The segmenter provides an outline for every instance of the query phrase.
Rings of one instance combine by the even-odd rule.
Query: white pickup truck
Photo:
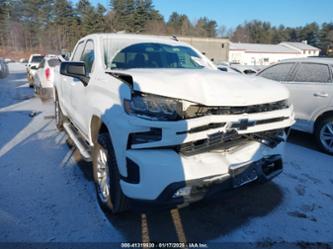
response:
[[[256,180],[265,182],[278,175],[283,169],[282,155],[286,137],[286,131],[294,123],[293,108],[288,102],[289,94],[284,86],[264,78],[250,78],[240,75],[222,73],[204,56],[194,48],[173,38],[140,35],[120,34],[94,34],[82,38],[76,45],[69,61],[61,63],[59,77],[56,81],[54,89],[56,124],[60,130],[64,129],[85,159],[92,161],[93,172],[99,203],[114,213],[125,211],[132,204],[156,204],[171,206],[187,203],[201,199],[218,189],[235,188]]]

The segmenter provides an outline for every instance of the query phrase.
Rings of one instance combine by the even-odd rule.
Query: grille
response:
[[[284,133],[282,129],[255,133],[245,135],[241,135],[237,133],[237,131],[233,130],[229,132],[225,133],[220,132],[211,135],[206,139],[185,143],[181,145],[177,146],[176,150],[186,156],[189,156],[206,152],[211,151],[216,149],[223,150],[227,150],[231,148],[236,146],[240,146],[249,142],[250,141],[257,141],[266,145],[273,148],[283,141],[285,140],[282,137]]]
[[[221,133],[221,132],[211,135],[206,139],[204,139],[193,142],[186,143],[179,146],[178,146],[177,150],[181,153],[187,156],[189,156],[201,153],[215,149],[219,148],[220,149],[224,149],[226,150],[236,145],[238,145],[243,141],[247,140],[246,138],[242,138],[234,129],[233,131],[226,133]]]
[[[248,114],[267,112],[285,109],[289,108],[288,102],[284,100],[282,101],[281,101],[269,103],[257,105],[245,106],[237,106],[227,107],[229,106],[210,107],[199,105],[193,105],[189,107],[188,108],[185,112],[185,118],[191,118],[204,116],[209,115],[235,115],[247,113]]]
[[[193,128],[187,131],[178,132],[175,134],[179,135],[184,134],[190,133],[188,134],[195,133],[211,129],[220,128],[224,126],[225,126],[226,123],[210,123],[210,124],[198,127]]]

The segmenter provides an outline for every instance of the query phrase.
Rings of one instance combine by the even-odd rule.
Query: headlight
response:
[[[135,115],[144,118],[152,120],[169,121],[174,121],[179,120],[183,118],[183,105],[181,101],[176,99],[147,94],[141,93],[136,93],[132,95],[132,99],[130,100],[124,99],[124,105],[125,111],[129,114]]]
[[[290,100],[288,99],[283,100],[276,103],[279,105],[280,109],[286,109],[290,107],[291,105]]]

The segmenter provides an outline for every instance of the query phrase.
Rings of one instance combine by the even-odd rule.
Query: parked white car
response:
[[[239,74],[243,74],[243,72],[239,71],[239,70],[226,65],[220,64],[221,65],[217,65],[217,67],[220,71],[224,72],[233,73]]]
[[[29,84],[30,87],[33,87],[34,80],[34,76],[37,70],[40,63],[44,57],[43,55],[39,54],[31,54],[31,56],[29,58],[28,62],[26,66],[27,73],[27,77]]]
[[[230,64],[230,68],[231,66],[233,69],[238,71],[245,75],[253,76],[257,74],[258,71],[260,71],[260,66],[252,66],[246,65],[234,64]]]
[[[10,58],[6,58],[4,59],[5,63],[10,63],[15,62]]]
[[[333,155],[333,70],[333,59],[321,58],[306,58],[304,59],[286,60],[269,67],[258,73],[259,76],[281,82],[289,89],[291,96],[291,100],[295,109],[296,123],[293,127],[294,129],[313,134],[318,144],[322,150]]]
[[[123,34],[93,34],[80,39],[73,51],[70,61],[61,63],[59,79],[55,80],[55,110],[56,124],[59,129],[64,129],[86,160],[92,160],[93,173],[99,202],[114,213],[126,210],[129,204],[142,203],[156,203],[171,206],[198,200],[204,197],[214,188],[228,189],[238,187],[255,180],[267,181],[281,173],[283,168],[282,157],[286,136],[285,129],[293,124],[293,107],[288,103],[289,93],[285,87],[273,81],[257,78],[248,78],[235,74],[223,74],[201,53],[187,44],[165,37]]]
[[[34,78],[34,88],[36,93],[39,94],[42,99],[48,99],[53,97],[53,89],[55,78],[55,68],[59,65],[60,65],[61,60],[57,57],[59,56],[51,55],[46,55],[42,60],[38,67],[38,69],[35,74]]]

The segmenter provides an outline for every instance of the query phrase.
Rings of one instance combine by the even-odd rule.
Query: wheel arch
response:
[[[106,125],[100,117],[96,115],[93,115],[91,120],[90,127],[90,138],[92,143],[95,143],[99,134],[102,133],[106,132],[110,134],[108,135],[111,135],[109,131],[109,130]]]
[[[53,89],[53,96],[55,102],[57,97],[58,99],[58,91],[56,86],[54,86]]]
[[[66,109],[62,100],[62,96],[61,95],[62,93],[58,90],[56,86],[54,86],[53,89],[53,99],[55,103],[56,99],[58,99],[59,105],[61,109],[61,110],[65,117],[68,117],[68,114]]]
[[[117,129],[113,128],[112,127],[109,122],[99,115],[95,113],[92,117],[91,119],[90,128],[90,134],[89,132],[91,146],[95,146],[93,145],[96,144],[97,140],[99,134],[106,132],[108,133],[112,142],[112,146],[113,146],[118,168],[120,173],[123,177],[127,177],[126,157],[126,153],[127,137],[123,139],[119,139]]]
[[[315,132],[319,123],[323,120],[328,117],[333,117],[333,110],[328,110],[330,111],[326,111],[319,115],[316,120],[314,124],[314,127],[313,132]]]

